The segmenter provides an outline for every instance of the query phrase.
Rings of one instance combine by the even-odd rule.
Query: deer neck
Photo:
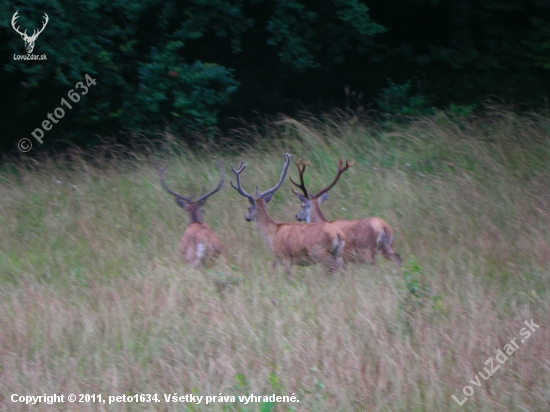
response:
[[[200,207],[196,205],[193,204],[187,207],[189,208],[187,209],[189,217],[189,225],[191,225],[195,223],[202,223],[202,219]]]
[[[256,223],[258,230],[261,235],[269,244],[271,247],[272,240],[276,234],[279,227],[279,224],[273,220],[267,211],[266,205],[263,199],[256,199]]]
[[[189,226],[196,223],[202,223],[202,220],[196,216],[192,214],[191,213],[189,220]]]
[[[320,206],[319,201],[318,199],[314,199],[311,203],[311,207],[310,222],[308,223],[319,223],[328,222],[328,221],[324,216],[322,212]]]

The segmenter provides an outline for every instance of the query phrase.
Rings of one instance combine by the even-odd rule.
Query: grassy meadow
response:
[[[140,146],[130,150],[108,145],[91,154],[73,150],[60,155],[4,161],[0,171],[0,410],[147,411],[550,411],[550,117],[541,114],[521,116],[496,108],[482,118],[452,118],[442,113],[403,124],[376,124],[357,117],[335,114],[320,118],[288,119],[240,132],[245,145],[234,146],[229,139],[191,151],[167,134],[160,146]],[[242,175],[243,188],[251,193],[258,184],[260,191],[273,187],[280,175],[284,151],[293,155],[289,174],[297,176],[294,162],[301,158],[312,162],[305,174],[310,190],[317,191],[333,180],[339,156],[356,161],[332,190],[322,209],[329,219],[380,216],[394,228],[394,246],[404,259],[403,272],[378,255],[377,266],[350,265],[347,272],[326,276],[322,267],[295,268],[290,280],[280,267],[271,275],[271,253],[253,224],[244,220],[248,202],[231,188],[231,164],[248,163]],[[183,264],[178,248],[189,219],[160,185],[156,166],[174,158],[165,179],[174,191],[187,195],[215,187],[219,177],[214,158],[222,159],[226,177],[224,188],[208,200],[203,217],[224,243],[224,255],[211,269],[193,270]],[[11,402],[11,395],[57,394],[158,395],[159,403],[83,403],[31,406]],[[225,403],[197,404],[165,403],[163,394],[198,395],[295,395],[300,403]],[[293,222],[300,205],[287,180],[267,206],[275,220]],[[519,348],[486,380],[470,383],[494,355],[515,337]],[[520,331],[530,319],[541,326],[521,343]],[[467,384],[474,392],[461,407],[451,398],[463,399]]]

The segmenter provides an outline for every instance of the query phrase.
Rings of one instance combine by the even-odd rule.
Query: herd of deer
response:
[[[284,181],[290,164],[290,154],[285,153],[283,169],[279,182],[272,188],[259,194],[257,185],[254,197],[243,190],[241,183],[241,174],[247,166],[242,161],[237,170],[231,165],[232,170],[236,177],[236,186],[231,180],[231,186],[241,195],[249,200],[248,212],[245,216],[246,221],[256,221],[259,232],[269,245],[274,255],[272,269],[282,262],[287,275],[291,275],[291,265],[307,266],[322,263],[327,267],[328,273],[344,269],[346,263],[375,263],[375,257],[378,252],[396,264],[400,269],[402,260],[393,247],[393,232],[391,227],[380,218],[372,217],[359,220],[337,220],[330,222],[323,215],[320,206],[327,199],[329,190],[336,184],[343,172],[353,165],[339,161],[337,174],[333,182],[327,187],[314,194],[308,193],[303,180],[306,164],[300,160],[296,162],[300,179],[299,185],[290,177],[291,183],[301,190],[301,194],[291,190],[303,202],[296,219],[308,223],[279,223],[273,220],[267,210],[266,205]],[[186,263],[196,266],[212,263],[221,253],[222,245],[219,239],[208,225],[203,222],[201,212],[208,197],[219,191],[224,181],[222,164],[217,162],[220,173],[220,181],[217,187],[195,200],[194,197],[185,197],[169,189],[164,180],[164,174],[169,164],[160,170],[159,176],[162,187],[175,197],[176,203],[189,213],[190,223],[181,240],[180,249]]]

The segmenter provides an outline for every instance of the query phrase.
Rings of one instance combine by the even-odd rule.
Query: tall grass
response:
[[[375,125],[352,116],[332,115],[322,118],[286,119],[249,133],[249,140],[260,134],[265,138],[244,148],[190,150],[167,138],[164,150],[108,151],[93,157],[76,151],[60,156],[4,163],[0,179],[0,408],[11,411],[28,409],[10,401],[11,395],[76,394],[128,395],[155,392],[163,402],[151,404],[122,403],[111,405],[86,404],[58,405],[63,410],[258,411],[271,405],[215,403],[207,406],[164,403],[163,393],[199,395],[296,394],[300,403],[276,405],[274,410],[317,411],[545,411],[550,407],[550,118],[540,115],[519,117],[504,110],[494,110],[485,118],[450,119],[442,114],[404,124]],[[183,265],[177,247],[187,223],[187,215],[159,185],[156,165],[173,156],[177,159],[165,175],[170,186],[183,193],[214,187],[219,176],[213,157],[223,159],[228,180],[233,177],[228,164],[245,160],[249,167],[242,174],[244,190],[266,189],[277,183],[285,150],[311,162],[305,181],[315,191],[332,180],[339,155],[357,162],[331,191],[323,210],[328,218],[383,217],[395,230],[395,248],[405,259],[403,274],[379,257],[377,267],[353,265],[346,274],[324,275],[321,266],[295,269],[292,280],[285,277],[281,268],[270,274],[271,254],[252,224],[243,219],[248,202],[227,185],[208,200],[204,218],[224,243],[224,257],[210,270],[193,270]],[[540,326],[481,388],[468,383],[486,366],[484,362],[515,337],[531,318]],[[292,221],[300,205],[285,182],[268,206],[271,214],[279,221]],[[461,408],[451,397],[464,398],[462,388],[469,384],[476,391]],[[42,403],[31,410],[52,410]]]

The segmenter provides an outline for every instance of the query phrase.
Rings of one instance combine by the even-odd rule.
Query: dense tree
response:
[[[541,20],[550,21],[550,1],[530,0],[479,1],[471,0],[426,0],[431,2],[445,19],[449,28],[442,39],[429,41],[429,52],[422,56],[429,67],[427,71],[433,83],[432,88],[440,91],[436,93],[440,102],[451,100],[469,102],[483,99],[488,93],[507,98],[513,98],[530,104],[542,104],[542,97],[549,93],[548,72],[539,68],[544,68],[544,61],[548,62],[550,57],[548,46],[550,36],[549,25],[540,24]]]

